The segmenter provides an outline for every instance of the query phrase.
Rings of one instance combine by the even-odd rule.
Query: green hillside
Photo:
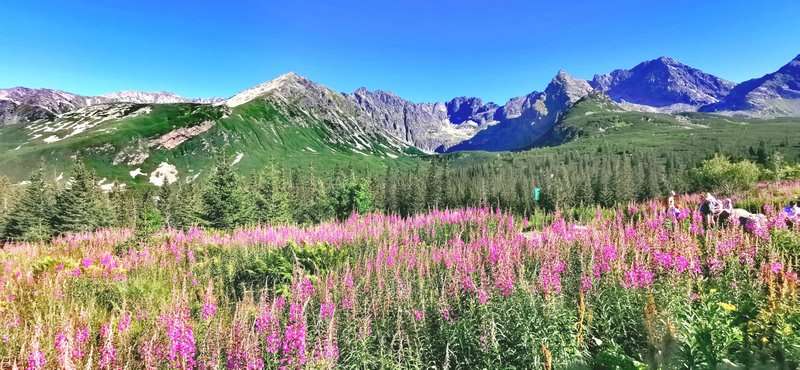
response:
[[[52,122],[44,122],[0,128],[0,172],[15,181],[25,180],[32,170],[43,164],[47,174],[57,177],[71,166],[77,155],[83,158],[108,182],[143,184],[149,181],[148,175],[163,162],[176,167],[178,179],[189,181],[201,175],[219,152],[238,159],[237,166],[242,173],[249,173],[276,162],[279,166],[327,169],[337,167],[384,168],[389,162],[401,167],[422,152],[377,134],[343,132],[336,124],[320,121],[301,111],[262,98],[231,109],[224,106],[192,104],[162,104],[158,105],[118,104],[91,107],[66,114]],[[170,135],[186,139],[170,149],[158,143]],[[138,169],[143,175],[132,177],[130,172]]]
[[[718,116],[700,113],[664,114],[623,111],[602,95],[590,95],[578,102],[559,122],[552,131],[539,145],[544,146],[563,145],[562,149],[595,149],[599,146],[606,146],[623,151],[634,149],[639,150],[648,149],[684,152],[701,152],[705,153],[710,151],[735,152],[757,146],[762,142],[781,148],[784,153],[793,157],[800,155],[800,118],[784,118],[765,120]]]

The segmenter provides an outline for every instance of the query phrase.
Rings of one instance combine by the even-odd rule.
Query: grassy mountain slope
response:
[[[44,164],[48,174],[56,178],[70,167],[77,155],[86,160],[108,182],[143,184],[149,182],[149,175],[163,162],[175,166],[178,178],[187,181],[202,175],[220,152],[238,158],[237,167],[245,173],[260,169],[272,162],[291,167],[312,167],[324,169],[348,166],[359,168],[382,167],[391,162],[402,165],[418,153],[415,149],[379,134],[349,132],[336,125],[318,119],[304,112],[268,99],[257,99],[234,108],[195,104],[163,104],[157,105],[119,104],[90,107],[66,114],[53,121],[43,121],[24,126],[14,125],[0,129],[0,173],[16,181],[25,180],[32,170]],[[169,148],[162,145],[170,136],[173,140]],[[138,170],[145,174],[132,177],[130,172]]]
[[[578,102],[560,121],[546,139],[537,144],[541,146],[560,145],[565,148],[577,149],[584,148],[595,148],[599,145],[608,145],[624,150],[628,148],[685,151],[704,149],[724,149],[743,148],[758,145],[761,141],[774,143],[785,148],[788,153],[800,154],[800,119],[794,118],[763,120],[727,117],[697,113],[676,114],[677,115],[623,111],[602,95],[590,95]]]
[[[489,153],[485,152],[458,153],[448,154],[455,164],[465,166],[487,161],[523,163],[528,160],[535,160],[556,152],[570,152],[579,155],[601,151],[618,153],[652,151],[661,154],[673,152],[686,154],[697,159],[701,159],[715,152],[722,152],[741,157],[747,157],[750,148],[757,148],[763,141],[770,150],[780,150],[789,160],[800,161],[800,118],[750,119],[739,117],[729,117],[700,113],[672,114],[649,113],[623,110],[603,95],[594,94],[581,99],[564,115],[548,134],[536,143],[534,149],[520,152]]]

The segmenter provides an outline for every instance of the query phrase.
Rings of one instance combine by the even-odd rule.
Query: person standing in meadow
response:
[[[675,198],[676,194],[674,191],[670,191],[670,194],[667,200],[667,210],[669,215],[677,217],[680,213],[680,209],[676,206]]]

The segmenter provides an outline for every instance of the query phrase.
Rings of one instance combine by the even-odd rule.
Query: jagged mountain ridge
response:
[[[749,80],[737,85],[722,101],[700,108],[704,112],[716,112],[770,117],[775,116],[795,116],[800,115],[800,55],[799,55],[775,72],[767,74],[759,78]]]
[[[42,88],[13,87],[6,89],[0,89],[0,126],[10,124],[25,124],[41,120],[52,120],[60,115],[94,105],[121,103],[150,104],[195,103],[215,103],[222,100],[217,98],[209,98],[193,99],[185,98],[169,92],[120,91],[99,96],[84,96],[59,90]]]
[[[508,103],[496,110],[494,117],[499,123],[478,132],[474,137],[444,151],[450,152],[468,150],[488,150],[492,151],[528,149],[549,131],[558,120],[573,104],[593,90],[587,81],[574,78],[564,71],[560,71],[548,85],[544,92],[534,92],[525,96],[511,99]]]

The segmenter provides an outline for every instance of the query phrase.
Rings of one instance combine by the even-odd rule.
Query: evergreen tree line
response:
[[[246,176],[236,173],[229,159],[220,159],[209,177],[204,180],[190,183],[181,181],[158,188],[147,186],[140,190],[102,192],[92,171],[81,163],[76,163],[69,181],[62,185],[46,182],[41,171],[36,171],[24,187],[14,186],[0,176],[0,238],[15,240],[36,240],[67,232],[88,231],[103,227],[129,227],[145,233],[164,227],[181,228],[200,226],[224,229],[251,224],[313,224],[333,219],[344,219],[354,212],[362,213],[376,210],[406,216],[437,209],[477,206],[500,207],[524,216],[543,211],[595,205],[609,206],[661,196],[671,190],[681,192],[694,190],[686,174],[702,159],[687,153],[612,152],[599,150],[593,153],[555,152],[531,156],[514,153],[501,155],[497,159],[469,161],[442,156],[419,162],[415,168],[390,167],[381,173],[356,172],[351,169],[334,169],[324,174],[269,166],[258,173]],[[536,187],[541,188],[541,199],[534,201],[531,191]]]
[[[37,170],[23,186],[12,185],[6,178],[0,176],[0,238],[4,240],[44,240],[61,233],[89,231],[105,227],[131,227],[144,236],[164,227],[184,229],[195,226],[225,229],[246,225],[263,224],[313,224],[332,219],[345,219],[353,212],[365,213],[375,209],[369,179],[351,172],[339,171],[325,181],[313,174],[286,171],[275,167],[269,167],[256,174],[244,177],[236,173],[229,159],[220,159],[211,176],[203,182],[193,183],[179,182],[158,187],[145,186],[142,190],[116,190],[104,193],[99,187],[96,174],[79,161],[74,167],[70,179],[63,184],[46,182],[42,170]]]

